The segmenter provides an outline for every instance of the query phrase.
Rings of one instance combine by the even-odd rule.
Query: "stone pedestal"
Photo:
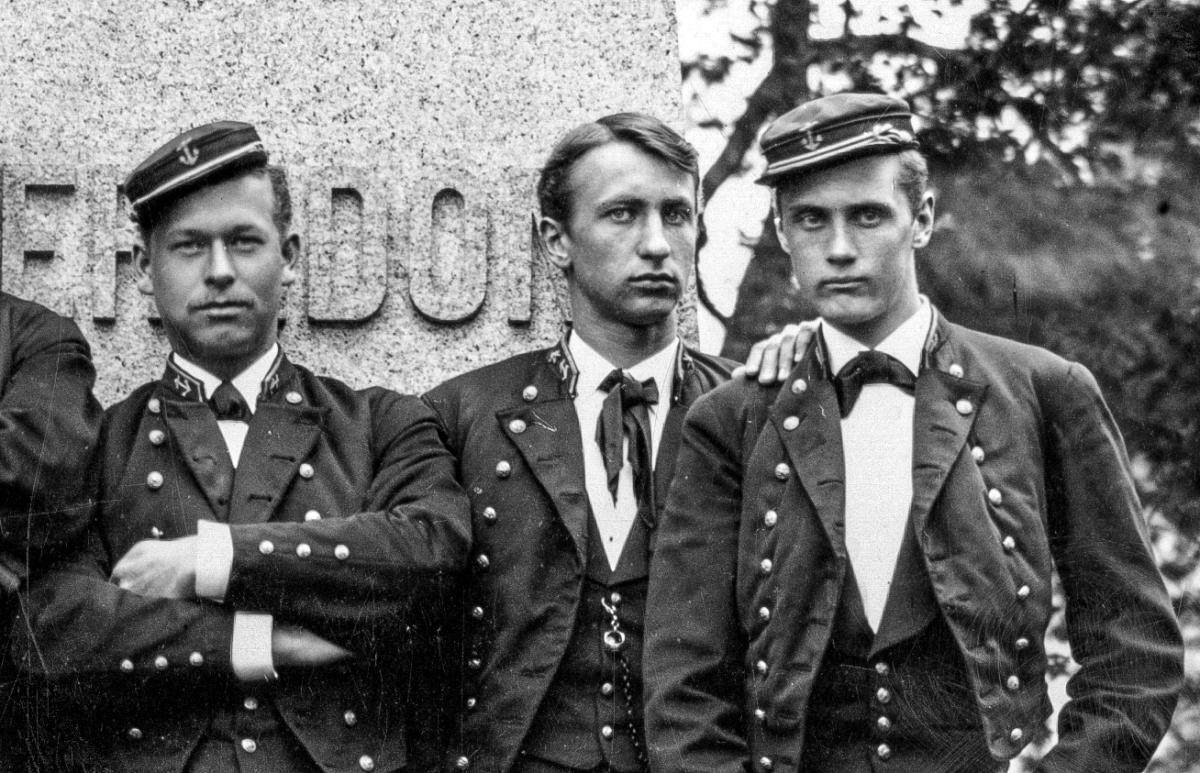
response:
[[[283,344],[299,362],[357,385],[379,383],[406,391],[421,391],[446,377],[556,338],[565,315],[561,280],[530,239],[536,172],[555,139],[577,123],[617,110],[639,110],[679,123],[679,79],[672,0],[545,0],[390,2],[383,0],[170,0],[141,3],[10,0],[0,13],[0,287],[74,317],[93,345],[100,375],[99,396],[107,404],[160,372],[167,346],[150,304],[133,286],[130,247],[135,234],[118,184],[130,168],[177,131],[216,119],[253,122],[291,176],[297,228],[303,241],[303,281],[290,288],[283,321]]]

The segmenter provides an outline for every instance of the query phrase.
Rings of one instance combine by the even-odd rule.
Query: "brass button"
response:
[[[892,697],[890,691],[885,687],[881,687],[876,690],[875,696],[878,701],[883,704],[888,704],[891,700]]]
[[[375,763],[372,757],[364,755],[359,758],[359,767],[364,771],[373,771],[375,768]]]
[[[765,756],[759,759],[760,766],[764,769],[769,771],[773,769],[773,761],[768,757]]]
[[[1016,691],[1020,689],[1021,685],[1020,679],[1015,675],[1010,675],[1006,680],[1005,686],[1010,691]]]
[[[161,411],[161,401],[157,398],[150,398],[147,403],[147,410],[153,414],[159,414]]]
[[[269,555],[273,553],[275,548],[274,544],[268,540],[262,540],[258,547],[260,553],[264,555]]]
[[[143,737],[143,732],[139,728],[135,727],[131,727],[127,732],[127,736],[130,740],[135,741],[140,741]]]
[[[796,430],[800,423],[799,418],[795,416],[787,416],[783,422],[783,428],[788,431]]]
[[[757,672],[761,675],[765,675],[768,670],[768,664],[763,660],[759,660],[756,664],[756,668]]]
[[[756,708],[754,711],[754,715],[757,721],[764,721],[766,716],[766,712],[761,708]]]
[[[964,374],[964,370],[961,365],[955,363],[950,365],[949,370],[950,375],[957,378],[962,378]]]
[[[125,673],[130,673],[134,671],[134,665],[131,659],[123,659],[120,663],[120,670]]]
[[[1015,549],[1016,545],[1015,539],[1010,535],[1004,537],[1002,541],[1002,545],[1005,551],[1011,553]]]
[[[479,620],[484,617],[484,609],[480,606],[476,606],[471,609],[471,615],[474,619]]]
[[[304,519],[307,522],[320,520],[322,516],[317,510],[311,509],[305,512]]]
[[[777,512],[773,510],[768,510],[764,515],[764,524],[768,527],[772,527],[776,525],[778,517]]]
[[[878,675],[883,676],[887,676],[890,672],[890,668],[888,664],[884,662],[877,662],[874,667]]]
[[[997,488],[991,488],[987,493],[988,500],[992,504],[998,506],[1002,504],[1003,498],[1002,494]]]
[[[882,760],[888,760],[892,755],[892,751],[889,745],[885,743],[877,745],[876,752],[877,756]]]
[[[455,762],[455,767],[459,770],[467,770],[470,765],[470,761],[468,757],[464,756],[459,756]]]
[[[468,697],[465,702],[466,707],[469,711],[477,707],[477,699],[474,697]]]
[[[482,513],[483,519],[488,522],[492,522],[496,521],[497,517],[497,512],[494,508],[490,507],[485,507]]]
[[[495,473],[498,478],[504,479],[510,476],[512,471],[511,465],[507,460],[502,460],[496,464]]]
[[[296,546],[295,552],[299,558],[306,558],[310,556],[312,551],[311,546],[306,543],[301,543]]]
[[[1027,585],[1023,585],[1018,588],[1017,593],[1018,599],[1023,600],[1027,599],[1031,592],[1031,588]]]
[[[791,389],[792,393],[798,395],[804,393],[807,388],[807,382],[803,379],[797,378],[792,384]]]
[[[984,450],[979,446],[974,446],[971,450],[972,457],[976,463],[983,463],[986,457]]]
[[[619,604],[622,600],[621,594],[617,591],[613,591],[610,595],[610,602],[614,604]]]
[[[243,702],[243,707],[249,711],[254,711],[258,709],[259,705],[258,699],[252,696],[247,696]]]
[[[468,668],[472,670],[479,670],[482,664],[481,659],[477,658],[470,658],[467,663]]]
[[[876,721],[877,730],[882,733],[889,733],[892,727],[892,721],[886,716],[879,716]]]
[[[601,729],[601,735],[605,740],[610,739],[614,736],[614,731],[612,727],[608,725],[604,725]]]
[[[963,416],[969,415],[975,410],[973,405],[968,399],[959,399],[955,404],[956,410]]]
[[[1019,637],[1015,642],[1016,649],[1021,650],[1027,649],[1029,647],[1030,643],[1029,639],[1025,637]]]
[[[1023,730],[1019,728],[1015,728],[1010,731],[1009,737],[1012,742],[1019,742],[1023,737]]]
[[[790,467],[785,463],[782,462],[777,464],[774,470],[775,477],[781,481],[785,481],[789,479],[790,475]]]
[[[298,473],[302,479],[311,479],[315,476],[315,471],[312,465],[308,463],[301,463],[298,469]]]
[[[490,560],[486,554],[480,554],[476,559],[477,566],[481,569],[487,569],[490,565]]]
[[[285,399],[289,404],[296,405],[300,404],[302,401],[302,397],[297,391],[288,391],[285,395]]]
[[[529,385],[522,390],[522,397],[525,402],[530,402],[537,398],[538,394],[537,386]]]
[[[343,720],[347,727],[352,727],[357,724],[358,720],[356,713],[352,710],[346,710],[343,715]]]
[[[164,655],[160,655],[155,658],[154,663],[155,668],[160,671],[166,670],[169,665],[169,661]]]
[[[612,695],[614,691],[614,685],[610,682],[604,682],[601,686],[600,690],[602,695],[607,697]]]
[[[345,560],[349,558],[350,554],[349,548],[343,544],[337,544],[334,549],[334,555],[337,560]]]
[[[189,664],[194,667],[198,667],[204,664],[204,658],[201,652],[192,652],[189,656]]]
[[[521,434],[525,432],[527,428],[526,422],[520,419],[513,419],[508,425],[511,432],[515,434]]]
[[[768,558],[764,558],[760,563],[760,569],[763,574],[769,574],[773,568],[773,564],[772,560]]]
[[[161,472],[157,471],[151,471],[147,476],[146,481],[146,485],[152,490],[160,489],[164,483],[164,478]]]
[[[247,753],[255,753],[257,750],[257,743],[252,739],[246,738],[241,741],[241,748]]]
[[[165,433],[159,429],[153,429],[148,434],[148,438],[150,443],[155,446],[160,446],[165,443]]]
[[[759,608],[758,613],[759,618],[764,622],[768,622],[771,617],[771,612],[769,608],[765,606]]]
[[[161,539],[163,535],[163,531],[157,526],[152,526],[150,530],[151,537],[155,539]]]

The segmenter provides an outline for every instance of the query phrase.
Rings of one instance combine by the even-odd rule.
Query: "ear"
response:
[[[298,277],[298,264],[301,244],[298,234],[292,232],[284,241],[281,247],[281,252],[284,264],[281,276],[281,284],[286,287],[294,283]]]
[[[781,222],[779,202],[779,191],[773,187],[771,190],[771,208],[772,220],[777,238],[784,250],[790,254],[790,246],[787,240],[787,236],[781,226]]]
[[[570,237],[564,225],[555,219],[543,216],[539,222],[539,234],[548,257],[553,264],[564,271],[569,270],[572,264],[570,257]]]
[[[141,293],[148,296],[154,295],[152,258],[140,235],[136,237],[132,250],[134,267],[136,274],[136,286]]]
[[[912,247],[917,248],[924,248],[930,240],[932,234],[934,219],[934,198],[932,193],[927,191],[923,196],[921,203],[915,214],[914,219]]]

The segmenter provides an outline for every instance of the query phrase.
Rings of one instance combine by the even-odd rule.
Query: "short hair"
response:
[[[672,167],[689,174],[695,182],[695,191],[699,210],[699,185],[700,179],[698,155],[694,147],[675,131],[658,119],[641,113],[625,112],[605,116],[572,129],[555,145],[541,171],[537,185],[537,196],[542,215],[558,221],[565,228],[571,215],[572,201],[570,174],[577,161],[589,151],[610,143],[623,142],[630,144]]]
[[[249,166],[236,167],[191,186],[186,187],[144,207],[136,215],[136,221],[143,241],[148,247],[151,234],[170,210],[183,198],[200,189],[245,176],[265,177],[269,180],[273,196],[272,219],[282,241],[288,236],[293,214],[292,202],[286,172],[281,166],[262,163]]]
[[[920,151],[915,149],[906,149],[897,154],[900,162],[899,170],[895,182],[909,206],[911,214],[916,215],[928,187],[929,174],[926,159]],[[772,206],[776,216],[780,215],[779,193],[791,183],[802,179],[802,174],[781,178],[772,187]]]

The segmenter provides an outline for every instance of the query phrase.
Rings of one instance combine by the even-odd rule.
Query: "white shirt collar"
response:
[[[232,385],[242,394],[252,414],[256,409],[262,382],[269,372],[279,352],[279,347],[276,343],[248,367],[232,379]],[[200,366],[174,352],[170,355],[178,367],[202,383],[206,397],[210,397],[219,385],[222,380]]]
[[[568,337],[568,346],[578,374],[577,392],[581,395],[597,391],[601,383],[616,367],[572,330]],[[669,396],[674,385],[675,367],[680,341],[676,338],[673,342],[660,351],[626,369],[638,381],[654,378],[660,395],[659,405],[669,402]]]
[[[927,298],[921,294],[917,311],[906,320],[874,348],[899,360],[915,375],[919,374],[923,351],[927,340],[933,319],[932,308]],[[861,352],[871,348],[822,321],[821,330],[830,359],[830,372],[836,374],[851,359]]]

